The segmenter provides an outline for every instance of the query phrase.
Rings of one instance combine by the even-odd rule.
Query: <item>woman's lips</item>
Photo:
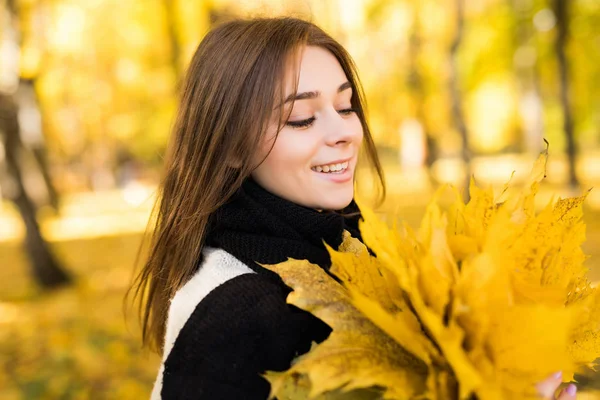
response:
[[[352,179],[353,175],[353,167],[349,161],[345,161],[344,163],[336,163],[339,164],[346,164],[342,170],[338,171],[329,172],[317,171],[313,166],[312,171],[317,174],[322,178],[335,183],[343,183],[348,181]]]

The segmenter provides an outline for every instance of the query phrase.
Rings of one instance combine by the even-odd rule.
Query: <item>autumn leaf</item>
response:
[[[600,290],[597,288],[588,288],[581,291],[587,292],[584,297],[575,303],[578,307],[574,327],[571,333],[568,349],[574,362],[580,364],[589,365],[597,359],[600,352]]]
[[[296,361],[284,376],[291,378],[298,375],[307,375],[311,384],[309,399],[331,391],[341,389],[345,391],[379,386],[386,388],[385,398],[410,398],[425,391],[426,368],[425,364],[401,347],[398,343],[376,326],[353,306],[348,291],[327,274],[322,268],[306,261],[290,260],[281,264],[264,266],[279,274],[287,285],[295,289],[288,297],[288,302],[312,313],[331,326],[333,330],[329,338]],[[283,388],[280,375],[270,396],[278,396],[278,388]]]
[[[305,400],[309,398],[313,400],[376,400],[382,398],[381,390],[375,389],[359,389],[348,392],[347,391],[335,390],[318,395],[314,397],[310,397],[309,393],[311,389],[311,385],[310,381],[306,375],[296,374],[290,374],[278,372],[269,372],[265,375],[271,384],[272,388],[272,393],[277,393],[278,400]]]
[[[382,266],[377,258],[371,256],[364,244],[354,238],[346,231],[343,242],[336,251],[328,247],[332,261],[331,273],[341,279],[351,296],[352,304],[376,325],[393,338],[405,349],[429,365],[431,361],[431,354],[438,353],[427,338],[423,334],[421,325],[406,300],[404,292],[396,282],[392,272],[388,269]]]

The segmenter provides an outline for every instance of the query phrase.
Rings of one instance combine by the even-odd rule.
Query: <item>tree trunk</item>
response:
[[[19,114],[24,114],[23,118],[19,115],[20,121],[19,131],[21,138],[28,137],[27,142],[21,141],[32,154],[36,162],[42,177],[48,197],[48,200],[55,212],[59,213],[59,196],[52,180],[47,160],[46,148],[44,138],[38,98],[34,87],[35,79],[20,79],[17,95],[17,105]]]
[[[437,158],[436,142],[432,136],[428,126],[426,114],[424,108],[426,97],[423,77],[420,70],[418,60],[422,47],[421,28],[419,22],[419,5],[415,3],[414,10],[414,17],[413,26],[409,41],[409,52],[410,56],[408,84],[415,102],[415,117],[422,125],[426,141],[426,149],[427,153],[425,161],[428,170],[429,178],[431,179],[432,166]]]
[[[177,31],[177,27],[176,6],[177,2],[172,0],[163,0],[167,32],[171,49],[171,63],[178,85],[181,77],[181,47],[179,43]]]
[[[33,202],[26,192],[19,155],[23,147],[20,136],[20,128],[18,118],[18,103],[12,94],[0,92],[0,136],[3,140],[4,150],[4,157],[10,185],[9,199],[13,201],[19,211],[26,229],[25,250],[30,260],[32,278],[41,286],[47,289],[57,287],[68,283],[72,280],[61,267],[52,254],[40,231],[36,218],[36,208]],[[18,11],[16,1],[8,0],[6,5],[9,13],[9,25],[7,29],[17,33],[18,19]],[[14,34],[15,40],[19,45],[18,35]],[[48,191],[53,191],[53,185]]]
[[[36,218],[36,210],[34,204],[27,194],[23,181],[23,176],[18,156],[21,146],[19,135],[18,112],[17,106],[12,97],[6,94],[0,93],[0,131],[4,140],[5,159],[8,176],[11,181],[14,192],[9,198],[15,203],[24,222],[26,230],[25,249],[31,261],[32,276],[39,285],[45,288],[53,288],[70,282],[70,278],[62,269],[51,253],[41,234]]]
[[[557,56],[560,81],[560,97],[564,121],[563,125],[567,146],[567,150],[569,170],[569,184],[573,187],[577,187],[579,183],[576,172],[576,161],[577,151],[574,136],[574,125],[572,108],[570,102],[569,63],[565,53],[569,32],[569,12],[570,0],[554,0],[554,11],[556,15],[556,23],[557,33],[555,43],[555,49]]]
[[[455,9],[456,27],[455,34],[450,49],[450,66],[449,89],[451,97],[451,106],[454,123],[461,137],[463,143],[462,152],[462,158],[465,165],[464,189],[463,196],[466,202],[470,199],[469,190],[469,185],[472,173],[471,170],[471,154],[468,129],[465,122],[462,104],[462,95],[459,88],[460,84],[458,74],[458,63],[457,59],[458,51],[462,42],[464,22],[464,0],[455,0],[456,10]]]

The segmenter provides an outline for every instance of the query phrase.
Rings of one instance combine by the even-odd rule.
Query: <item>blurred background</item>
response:
[[[579,195],[600,181],[600,0],[306,0],[302,1],[176,0],[0,0],[0,399],[147,399],[157,370],[158,357],[140,348],[139,329],[133,316],[123,317],[122,298],[133,274],[135,257],[147,224],[176,103],[177,85],[196,46],[210,27],[232,16],[265,15],[293,15],[313,20],[346,46],[356,61],[368,100],[370,122],[385,168],[390,193],[382,210],[399,210],[401,217],[416,225],[433,190],[444,182],[462,187],[471,174],[480,184],[503,185],[515,170],[514,183],[520,183],[548,139],[550,146],[548,177],[539,197],[541,205],[555,195]],[[592,190],[584,209],[588,230],[586,248],[592,280],[600,281],[600,192]],[[361,186],[364,193],[371,193],[368,180]]]

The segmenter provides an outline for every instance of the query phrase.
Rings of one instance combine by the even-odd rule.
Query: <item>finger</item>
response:
[[[560,395],[557,398],[557,400],[572,400],[576,399],[577,387],[573,384],[569,384],[565,389],[561,391]]]
[[[536,385],[537,390],[540,395],[545,399],[554,399],[554,395],[556,391],[560,385],[562,381],[562,372],[557,372],[543,381]]]

